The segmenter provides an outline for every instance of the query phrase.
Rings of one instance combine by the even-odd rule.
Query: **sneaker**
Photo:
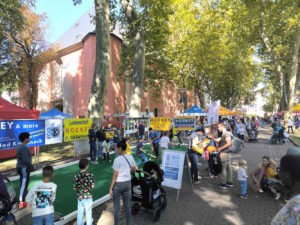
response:
[[[24,202],[24,207],[30,207],[30,204],[28,202]]]
[[[247,195],[243,196],[242,194],[240,197],[242,199],[247,199],[249,197]]]
[[[19,209],[21,209],[25,207],[24,202],[19,202]]]
[[[281,193],[277,193],[275,199],[275,200],[279,200],[281,196]]]
[[[229,187],[225,184],[221,184],[217,187],[224,189],[227,189]]]
[[[233,183],[226,183],[226,186],[230,188],[233,188],[234,187]]]
[[[261,187],[258,191],[259,193],[263,193],[263,189],[262,191]]]
[[[197,184],[195,185],[202,183],[198,180],[193,182],[195,183],[193,184]]]
[[[110,159],[109,162],[112,162]]]
[[[95,163],[96,165],[100,163],[96,162],[98,161],[94,161],[94,165]]]

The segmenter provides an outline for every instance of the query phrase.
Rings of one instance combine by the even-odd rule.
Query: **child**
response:
[[[239,196],[243,199],[247,199],[247,177],[248,177],[246,172],[247,162],[245,160],[241,159],[239,162],[238,176],[238,180],[240,184],[241,190],[241,196]]]
[[[55,200],[56,196],[57,185],[52,182],[51,181],[51,180],[53,176],[53,167],[49,165],[48,165],[43,168],[42,177],[43,175],[43,181],[36,183],[30,190],[27,196],[26,197],[26,201],[31,204],[32,208],[33,225],[46,224],[54,224],[54,208],[53,204]]]
[[[131,153],[131,147],[129,141],[130,141],[130,137],[128,136],[126,136],[124,141],[126,142],[126,149],[125,154],[130,155]]]
[[[30,141],[30,135],[28,132],[24,132],[19,135],[19,139],[21,143],[17,150],[17,171],[20,177],[20,182],[19,207],[20,209],[26,207],[30,206],[29,205],[25,200],[28,190],[28,186],[30,178],[30,174],[34,169],[32,164],[32,160],[30,151],[28,147],[26,146]]]
[[[103,151],[103,155],[105,161],[107,158],[107,161],[111,162],[109,152],[110,152],[110,148],[109,139],[105,139],[107,140],[103,141],[102,145]]]
[[[170,144],[170,140],[168,136],[168,132],[164,132],[163,135],[160,140],[159,143],[161,151],[160,150],[161,156],[161,160],[163,160],[163,152],[164,150],[168,150],[168,148]]]
[[[140,158],[138,162],[137,161],[137,166],[139,166],[142,162],[146,163],[148,160],[143,149],[142,150],[143,144],[143,140],[142,136],[139,136],[138,141],[136,147],[136,153],[139,158]]]
[[[78,201],[77,224],[82,225],[80,224],[84,224],[83,218],[84,216],[84,212],[86,212],[86,225],[92,225],[92,204],[93,206],[92,190],[94,189],[95,183],[95,179],[93,174],[89,172],[87,172],[88,168],[88,159],[80,159],[79,164],[80,171],[79,173],[75,175],[73,189],[77,192],[78,200]]]
[[[275,199],[277,200],[281,197],[280,188],[281,186],[280,181],[281,180],[277,179],[278,175],[276,169],[276,164],[274,160],[270,159],[269,162],[269,164],[267,168],[267,175],[266,175],[271,192],[275,194]]]

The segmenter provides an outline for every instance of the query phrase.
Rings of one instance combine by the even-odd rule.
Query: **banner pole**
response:
[[[177,192],[176,203],[179,199],[180,189],[177,189]]]

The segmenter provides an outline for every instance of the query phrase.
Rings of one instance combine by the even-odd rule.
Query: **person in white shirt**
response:
[[[238,179],[241,189],[241,193],[240,197],[243,199],[247,199],[247,171],[246,173],[247,162],[243,159],[242,158],[239,162],[238,175],[237,179]]]
[[[114,224],[117,225],[119,224],[120,204],[120,198],[122,195],[123,202],[125,209],[126,221],[126,225],[131,225],[131,171],[135,172],[137,169],[137,167],[133,157],[131,154],[125,154],[126,148],[127,147],[126,142],[123,140],[117,143],[117,149],[118,157],[115,158],[113,165],[113,170],[114,170],[111,184],[110,189],[110,195],[113,199],[114,211]]]
[[[105,139],[107,140],[103,141],[102,146],[103,151],[103,155],[104,161],[106,160],[110,162],[111,162],[110,155],[109,156],[110,148],[110,144],[109,139]]]
[[[239,139],[244,140],[245,126],[245,124],[240,120],[239,120],[236,125],[237,132],[238,138],[241,138]]]
[[[160,140],[159,143],[160,148],[161,160],[163,160],[163,154],[164,150],[168,150],[169,145],[171,144],[170,140],[168,136],[168,132],[164,132],[163,135]]]
[[[56,196],[57,185],[51,181],[53,174],[53,166],[48,165],[43,168],[43,181],[36,183],[30,190],[26,197],[26,202],[30,203],[32,209],[33,225],[37,225],[41,224],[52,225],[54,224],[54,208],[53,204],[55,200]]]
[[[294,133],[293,128],[293,121],[291,117],[289,117],[288,122],[288,133],[290,133],[290,128],[292,131],[292,133]]]

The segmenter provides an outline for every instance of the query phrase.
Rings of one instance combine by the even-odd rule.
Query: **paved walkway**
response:
[[[246,147],[242,150],[241,154],[234,155],[233,160],[235,184],[234,188],[227,190],[219,189],[217,186],[220,181],[217,179],[212,181],[205,178],[201,178],[201,184],[194,186],[194,192],[192,189],[187,168],[185,168],[183,179],[183,187],[180,193],[179,201],[176,203],[176,192],[174,189],[166,188],[168,199],[168,205],[166,209],[162,214],[160,220],[155,224],[167,225],[165,224],[189,225],[269,225],[273,217],[283,205],[283,201],[276,201],[270,193],[255,193],[248,187],[249,198],[245,200],[239,198],[240,190],[237,183],[236,176],[237,162],[241,157],[247,160],[250,171],[259,163],[263,155],[267,155],[279,162],[280,158],[284,155],[291,144],[281,145],[268,145],[267,143],[269,136],[269,130],[261,129],[258,143],[245,143]],[[113,207],[111,201],[93,210],[94,220],[94,224],[103,225],[113,225]],[[151,214],[143,212],[133,217],[133,225],[148,224],[153,224]],[[208,166],[206,161],[200,160],[200,166],[201,176],[205,175],[204,169]],[[121,212],[121,225],[125,224],[124,212]]]

